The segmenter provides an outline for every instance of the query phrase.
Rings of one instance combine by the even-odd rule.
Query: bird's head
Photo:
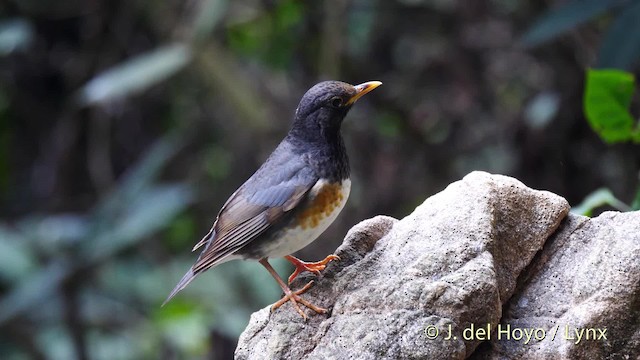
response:
[[[306,129],[304,132],[311,136],[314,134],[324,134],[339,131],[342,121],[354,103],[361,97],[382,84],[380,81],[370,81],[355,86],[344,82],[336,81],[326,81],[317,84],[308,90],[302,98],[296,110],[293,129],[299,130]]]

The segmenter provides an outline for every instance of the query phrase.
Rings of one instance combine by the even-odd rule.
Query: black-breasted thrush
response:
[[[298,302],[318,313],[326,313],[326,309],[315,306],[299,296],[311,286],[313,282],[296,291],[292,291],[283,281],[267,261],[269,257],[285,257],[297,268],[289,278],[289,283],[302,271],[310,271],[318,274],[329,261],[339,259],[333,254],[318,262],[304,262],[290,255],[311,243],[332,223],[346,203],[350,190],[350,174],[348,158],[340,131],[342,121],[352,106],[360,97],[382,84],[378,81],[371,81],[355,86],[340,81],[326,81],[315,85],[303,96],[296,110],[292,127],[287,135],[265,162],[224,204],[210,231],[192,250],[205,246],[196,262],[180,281],[168,297],[165,303],[191,282],[195,276],[221,263],[235,259],[257,259],[278,282],[285,294],[283,298],[272,306],[272,311],[289,300],[302,317],[307,319]]]

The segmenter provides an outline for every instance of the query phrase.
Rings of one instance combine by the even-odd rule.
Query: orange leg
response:
[[[328,256],[324,259],[318,262],[305,262],[290,255],[283,257],[290,262],[295,266],[295,269],[288,279],[288,284],[292,283],[295,278],[303,271],[308,271],[319,275],[321,271],[325,269],[327,263],[334,260],[341,260],[338,256],[333,254]]]
[[[298,304],[300,303],[319,314],[327,313],[326,309],[314,305],[303,299],[300,295],[306,292],[312,285],[313,281],[308,283],[301,289],[294,292],[288,287],[269,263],[266,258],[265,258],[258,260],[276,280],[285,294],[284,297],[274,304],[272,305],[271,310],[273,312],[288,301],[290,301],[298,313],[302,316],[305,321],[307,317]]]

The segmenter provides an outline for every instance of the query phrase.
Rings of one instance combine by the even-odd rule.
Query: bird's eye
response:
[[[341,106],[342,106],[343,101],[342,98],[338,97],[333,97],[330,102],[333,107],[337,108]]]

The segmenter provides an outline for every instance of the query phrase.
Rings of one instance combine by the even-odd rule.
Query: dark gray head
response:
[[[307,91],[301,100],[297,108],[293,125],[290,134],[295,136],[300,139],[306,139],[313,140],[319,138],[333,137],[338,135],[341,123],[353,104],[361,97],[382,84],[380,81],[371,81],[355,86],[344,82],[336,81],[326,81],[317,84]]]

